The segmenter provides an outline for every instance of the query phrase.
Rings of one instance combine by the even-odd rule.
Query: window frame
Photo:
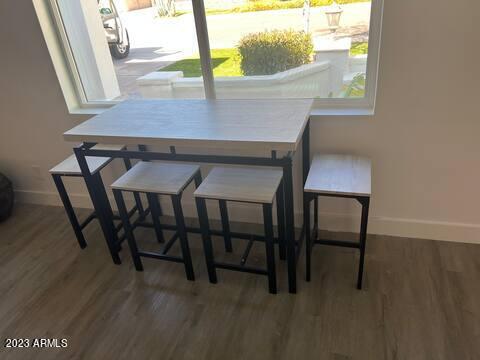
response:
[[[70,114],[97,114],[123,101],[124,100],[88,100],[81,79],[63,22],[57,0],[32,0],[62,89]],[[384,0],[371,0],[371,8],[369,30],[367,66],[365,94],[364,98],[332,98],[314,99],[314,104],[311,115],[367,115],[374,114],[377,88]],[[203,7],[203,1],[192,1],[199,50],[202,67],[202,71],[206,100],[215,98],[214,79],[210,63],[210,51],[208,35],[208,28]],[[205,70],[205,66],[210,66],[209,70]]]

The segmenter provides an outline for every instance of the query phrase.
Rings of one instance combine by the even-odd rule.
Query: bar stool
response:
[[[362,284],[369,208],[371,192],[371,160],[364,158],[345,155],[315,155],[313,159],[304,189],[304,218],[306,242],[306,280],[310,282],[311,274],[311,252],[314,244],[320,244],[355,248],[360,250],[360,256],[357,283],[357,288],[361,290]],[[318,239],[318,196],[333,197],[339,197],[356,199],[362,206],[361,224],[360,231],[359,242]],[[310,230],[310,203],[314,199],[314,224],[313,235]]]
[[[81,224],[76,215],[64,185],[62,177],[83,177],[75,155],[73,154],[50,170],[53,179],[62,202],[80,247],[85,248],[87,244],[82,231],[97,215],[93,211]],[[104,189],[103,182],[100,173],[101,170],[113,160],[111,157],[96,157],[90,156],[86,158],[90,170],[97,184],[97,189]],[[138,210],[141,217],[145,217],[146,213],[143,207],[139,194],[134,194],[136,206],[130,210],[129,214],[132,215]],[[97,144],[92,149],[103,150],[121,150],[125,149],[125,145],[117,145]],[[127,170],[131,169],[131,164],[129,160],[125,158],[124,163]],[[117,226],[117,232],[121,227]]]
[[[187,280],[194,280],[194,272],[188,243],[185,222],[181,202],[183,191],[193,180],[197,187],[201,182],[200,167],[196,165],[150,162],[140,161],[111,185],[122,222],[135,267],[137,271],[144,271],[141,257],[145,257],[184,263]],[[130,221],[123,197],[121,192],[136,192],[145,193],[149,200],[157,239],[163,239],[162,226],[159,217],[158,195],[167,195],[171,197],[177,227],[174,236],[166,243],[162,253],[139,250],[133,232],[135,228]],[[180,239],[182,257],[168,255],[167,252],[177,239]]]
[[[209,279],[211,283],[217,283],[216,268],[266,275],[268,276],[269,290],[272,294],[276,293],[276,279],[272,209],[274,199],[277,195],[277,202],[279,218],[279,243],[284,252],[283,188],[282,179],[283,171],[270,168],[240,168],[214,167],[194,193],[200,224]],[[228,225],[228,216],[226,212],[226,201],[261,204],[263,209],[264,230],[265,234],[264,238],[266,250],[267,270],[253,267],[247,267],[245,264],[252,242],[248,243],[244,258],[239,265],[215,261],[212,244],[206,203],[206,199],[220,200],[224,236],[230,239],[230,231]]]

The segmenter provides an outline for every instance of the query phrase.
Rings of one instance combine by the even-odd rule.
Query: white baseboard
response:
[[[43,205],[56,206],[62,206],[62,204],[59,195],[55,192],[51,192],[20,190],[15,190],[15,201],[21,203],[26,203]],[[69,193],[70,200],[75,207],[82,208],[92,208],[92,204],[88,195],[84,194],[75,194]]]
[[[415,219],[396,218],[376,216],[370,216],[368,230],[369,234],[375,234],[402,237],[426,239],[480,244],[480,224],[475,224]],[[325,230],[347,232],[358,232],[360,216],[351,214],[337,214],[320,212],[320,227]],[[58,206],[62,205],[57,193],[21,190],[17,190],[15,194],[18,202]],[[232,219],[242,222],[258,223],[262,218],[260,208],[256,209],[249,205],[230,203],[229,210]],[[86,208],[93,207],[87,194],[69,194],[71,200],[75,207]],[[186,217],[196,217],[196,212],[193,201],[188,201],[184,199],[183,204]],[[219,218],[217,206],[210,204],[209,209],[209,215],[215,219]],[[166,214],[171,214],[170,210],[171,206],[167,199],[162,199],[162,204]],[[300,225],[302,216],[301,212],[295,212],[295,222]],[[114,204],[113,198],[110,203]]]

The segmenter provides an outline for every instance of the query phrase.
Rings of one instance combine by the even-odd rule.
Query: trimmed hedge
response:
[[[310,62],[313,50],[313,44],[311,36],[303,31],[285,30],[274,30],[250,34],[243,37],[238,45],[238,49],[241,59],[241,68],[244,75],[268,75],[294,68]]]

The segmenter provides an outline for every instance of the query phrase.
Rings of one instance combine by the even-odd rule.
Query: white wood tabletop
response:
[[[194,192],[194,196],[211,199],[220,199],[234,201],[272,204],[279,185],[282,179],[283,174],[281,169],[277,169],[264,167],[214,167],[200,185]]]
[[[113,189],[129,191],[148,192],[162,194],[179,194],[189,183],[200,168],[198,165],[170,163],[148,162],[140,161],[111,185]]]
[[[317,193],[359,196],[371,196],[371,159],[348,155],[324,154],[314,155],[304,189],[306,192]]]
[[[313,102],[311,99],[257,100],[142,100],[125,101],[69,130],[64,135],[65,140],[74,141],[117,144],[131,144],[206,147],[232,149],[294,151],[298,146],[309,116]]]
[[[50,170],[50,174],[71,175],[81,175],[81,170],[79,165],[75,154],[73,154]],[[100,170],[109,163],[112,159],[109,157],[99,157],[87,156],[86,160],[91,173],[95,173]],[[92,148],[100,150],[123,150],[126,146],[122,144],[117,145],[107,144],[97,144]]]

